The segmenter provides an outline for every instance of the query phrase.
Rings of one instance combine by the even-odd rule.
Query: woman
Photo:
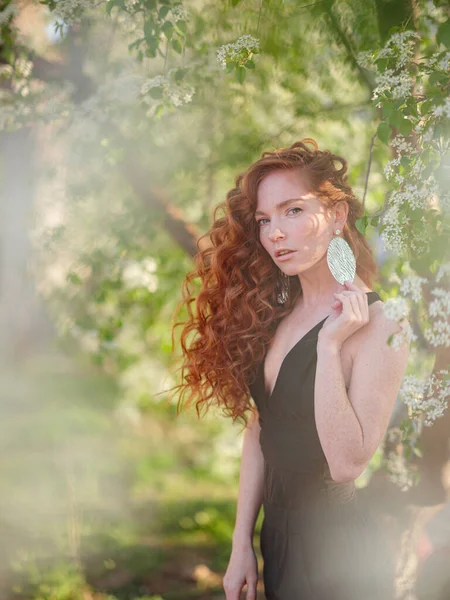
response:
[[[320,151],[315,141],[307,138],[289,147],[266,153],[236,179],[236,187],[227,194],[223,217],[216,216],[209,234],[211,245],[198,252],[196,269],[187,276],[182,290],[189,317],[180,336],[184,354],[182,394],[196,399],[196,407],[214,402],[233,420],[243,418],[245,425],[236,519],[230,560],[223,582],[227,600],[237,600],[246,584],[246,600],[256,599],[257,564],[253,546],[254,525],[262,504],[264,511],[260,542],[264,562],[263,581],[267,600],[387,600],[393,597],[394,559],[389,553],[388,539],[375,519],[358,505],[354,480],[363,472],[385,434],[407,364],[409,347],[406,343],[395,349],[386,344],[389,336],[402,328],[384,316],[382,299],[371,288],[379,273],[366,240],[354,223],[365,212],[346,181],[347,161],[326,150]],[[336,235],[344,239],[353,251],[356,267],[355,279],[339,282],[327,259],[329,244]],[[202,285],[195,294],[191,283],[198,277]]]

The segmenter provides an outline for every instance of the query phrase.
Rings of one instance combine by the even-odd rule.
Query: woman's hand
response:
[[[369,316],[368,299],[366,293],[360,290],[353,282],[345,281],[346,288],[340,293],[334,293],[336,299],[331,306],[332,312],[325,322],[319,333],[319,337],[322,342],[335,344],[338,349],[340,349],[344,341],[359,329],[369,322]]]
[[[223,579],[223,586],[226,596],[226,600],[239,600],[243,586],[247,583],[246,600],[256,600],[256,590],[258,578],[258,572],[256,555],[252,544],[250,543],[233,548],[227,570]]]

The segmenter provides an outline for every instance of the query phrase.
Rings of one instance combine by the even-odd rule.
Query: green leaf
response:
[[[189,69],[180,67],[181,68],[176,69],[176,70],[173,75],[174,81],[178,83],[183,79],[188,71],[188,70]]]
[[[395,127],[399,129],[400,124],[403,119],[403,115],[402,114],[399,110],[395,110],[392,114],[389,120],[390,124]]]
[[[154,114],[155,117],[158,118],[163,114],[164,110],[164,106],[163,104],[159,104],[156,108]]]
[[[181,21],[181,20],[175,23],[176,28],[180,31],[183,36],[185,36],[187,31],[187,25],[185,21]]]
[[[161,28],[163,32],[167,39],[171,40],[173,33],[173,24],[169,21],[165,21],[162,26]]]
[[[401,119],[399,123],[398,128],[401,134],[406,137],[410,134],[413,129],[413,124],[410,120],[406,119]]]
[[[154,39],[153,35],[154,29],[154,23],[152,19],[149,19],[145,21],[144,26],[144,36],[147,43],[151,43]]]
[[[83,282],[82,281],[78,274],[74,272],[69,272],[71,273],[68,273],[66,278],[68,282],[73,284],[75,285],[79,285]]]
[[[420,221],[412,221],[411,227],[414,232],[418,235],[421,234],[424,228],[424,224]]]
[[[251,59],[249,59],[244,65],[245,68],[250,69],[255,69],[255,65],[256,66],[253,60]]]
[[[163,89],[160,87],[153,87],[148,92],[150,96],[156,99],[159,99],[163,97]]]
[[[243,83],[245,79],[246,73],[246,71],[244,67],[238,66],[236,70],[236,78],[239,83]]]
[[[166,17],[170,10],[170,7],[168,6],[163,6],[159,9],[158,13],[159,17],[163,20]]]
[[[368,223],[368,217],[367,215],[363,215],[363,216],[356,219],[355,224],[355,225],[357,229],[362,235],[366,235],[366,231]]]
[[[446,84],[449,78],[449,77],[446,73],[442,73],[435,71],[429,76],[429,82],[431,85],[435,85],[437,83],[444,85]]]
[[[392,113],[394,109],[394,107],[391,100],[382,100],[382,114],[384,119],[389,118]]]
[[[378,127],[377,130],[377,135],[381,141],[385,143],[387,145],[389,140],[390,134],[390,126],[385,122],[381,122]]]
[[[380,72],[384,72],[388,66],[389,61],[387,60],[389,59],[382,58],[384,59],[377,60],[376,63],[377,67]]]
[[[125,10],[125,4],[124,0],[109,0],[106,4],[106,12],[110,17],[112,9],[115,7]]]
[[[433,106],[434,102],[434,100],[432,99],[428,99],[420,103],[420,111],[421,115],[423,115],[430,111]]]
[[[423,457],[423,453],[421,449],[416,446],[414,446],[413,450],[414,454],[415,454],[420,457]]]
[[[130,51],[135,48],[137,49],[145,40],[145,38],[138,38],[140,39],[136,40],[128,45],[128,50]]]
[[[230,73],[231,72],[235,69],[236,65],[235,63],[231,62],[232,63],[228,63],[225,70],[226,73]]]
[[[173,49],[178,53],[181,54],[182,52],[182,47],[181,43],[178,39],[174,39],[171,44]]]
[[[406,156],[402,156],[400,160],[400,164],[405,168],[408,168],[410,164],[411,160],[410,157]]]
[[[445,22],[440,24],[437,31],[436,40],[444,45],[448,48],[450,48],[450,18]]]

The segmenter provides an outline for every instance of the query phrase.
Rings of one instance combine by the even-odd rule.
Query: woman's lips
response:
[[[284,261],[289,259],[296,251],[291,251],[289,252],[275,257],[277,261]]]

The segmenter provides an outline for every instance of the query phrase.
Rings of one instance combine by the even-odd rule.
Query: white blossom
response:
[[[427,279],[416,274],[411,275],[407,276],[402,280],[400,287],[400,293],[411,298],[413,302],[418,303],[422,300],[422,285],[427,283]]]
[[[380,236],[384,250],[390,250],[399,255],[403,254],[407,248],[406,240],[404,236],[404,231],[399,219],[399,205],[393,204],[388,207],[381,220],[383,227],[380,231]]]
[[[380,49],[377,54],[377,58],[395,58],[397,68],[405,66],[414,56],[414,39],[420,39],[420,35],[416,32],[411,30],[405,30],[407,31],[393,33],[383,48]]]
[[[422,138],[425,143],[428,143],[432,141],[433,140],[434,132],[434,128],[431,126],[430,125],[423,135],[423,137]]]
[[[450,192],[446,192],[440,196],[439,203],[440,207],[443,212],[450,212]]]
[[[391,204],[399,206],[403,204],[410,206],[412,208],[428,208],[430,197],[437,193],[439,189],[438,183],[431,177],[427,180],[423,181],[421,187],[414,183],[410,182],[405,183],[402,189],[393,190],[390,197]]]
[[[428,310],[430,317],[435,319],[431,327],[427,327],[424,331],[424,336],[429,343],[433,346],[441,346],[450,347],[450,292],[443,288],[436,287],[430,291],[436,298],[429,303]]]
[[[178,5],[171,8],[171,17],[174,22],[176,22],[180,20],[187,21],[189,17],[188,18],[188,13],[185,8],[179,5]]]
[[[431,426],[435,420],[443,415],[448,405],[448,400],[450,393],[450,382],[448,379],[448,370],[441,370],[422,380],[419,379],[413,375],[406,375],[403,379],[399,393],[403,401],[408,407],[408,412],[410,417],[423,420],[424,426]]]
[[[437,296],[437,299],[430,302],[429,307],[429,314],[434,317],[438,316],[447,317],[450,313],[450,292],[443,288],[436,287],[431,290],[432,295]]]
[[[186,82],[175,83],[172,79],[172,72],[176,70],[175,68],[168,70],[167,75],[158,75],[151,78],[145,79],[141,85],[140,91],[141,101],[154,109],[159,102],[154,99],[149,93],[152,88],[159,87],[162,89],[163,97],[166,97],[177,107],[190,102],[195,92],[195,88]]]
[[[410,466],[404,456],[394,451],[391,451],[387,454],[386,459],[387,475],[389,480],[396,484],[402,491],[406,491],[413,486],[415,482],[414,477],[414,469],[411,464]]]
[[[424,336],[428,343],[433,346],[437,347],[441,346],[448,347],[450,346],[450,325],[448,320],[438,320],[433,323],[432,328],[428,327],[424,329]]]
[[[395,172],[393,167],[399,165],[401,160],[400,156],[397,157],[387,162],[385,166],[383,171],[385,176],[388,180],[393,176]]]
[[[414,151],[414,146],[409,142],[406,139],[403,135],[399,134],[398,134],[392,139],[391,144],[392,146],[397,148],[398,152],[403,154],[410,153]]]
[[[402,323],[403,320],[408,318],[410,310],[408,302],[406,298],[399,297],[395,298],[389,298],[383,305],[383,310],[385,315],[388,319],[396,321],[400,326],[398,332],[394,333],[390,344],[393,349],[397,351],[404,343],[410,344],[410,342],[416,340],[417,336],[415,335],[409,322]]]
[[[222,45],[217,51],[217,58],[223,69],[226,69],[227,62],[232,62],[239,58],[245,58],[242,56],[245,52],[247,55],[254,51],[259,49],[259,40],[249,34],[241,36],[233,43]]]
[[[407,71],[402,71],[401,73],[395,74],[393,69],[387,69],[382,73],[378,73],[375,79],[376,85],[372,95],[372,101],[387,91],[391,92],[394,99],[403,98],[410,94],[413,82]]]
[[[450,51],[443,53],[436,53],[431,56],[428,60],[429,66],[436,66],[440,69],[444,71],[448,71],[450,66]]]
[[[437,273],[435,278],[436,282],[439,282],[442,278],[446,276],[450,276],[450,263],[446,263],[439,265]]]
[[[383,307],[384,312],[386,317],[393,320],[397,321],[397,322],[404,318],[408,318],[409,312],[409,306],[406,298],[398,297],[394,298],[389,298],[384,302]]]
[[[364,68],[370,69],[369,68],[373,67],[373,59],[374,53],[371,51],[362,51],[357,54],[356,58],[358,63]]]
[[[444,101],[444,103],[435,107],[432,112],[435,116],[439,117],[443,117],[450,118],[450,96],[447,96]]]
[[[136,8],[140,6],[140,1],[138,0],[125,0],[124,6],[127,11],[132,11]]]
[[[55,18],[69,25],[78,23],[80,20],[82,12],[85,10],[93,8],[97,4],[98,6],[98,1],[92,0],[56,0],[55,5],[56,5],[52,12]]]

